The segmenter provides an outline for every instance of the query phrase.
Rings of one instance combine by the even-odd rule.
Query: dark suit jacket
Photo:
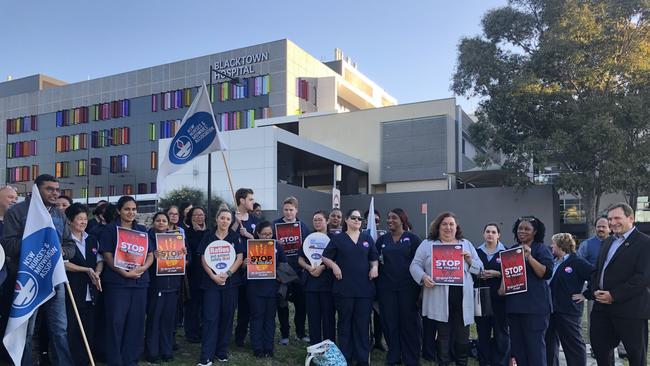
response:
[[[609,291],[613,299],[613,304],[606,304],[594,303],[593,311],[608,313],[612,316],[636,319],[650,319],[650,237],[635,228],[621,246],[617,249],[604,273],[602,290]],[[592,275],[589,287],[585,293],[586,298],[594,299],[593,292],[599,289],[600,275],[614,238],[604,240],[599,255],[596,268]]]
[[[70,272],[66,272],[71,289],[76,303],[80,304],[86,301],[86,292],[89,285],[92,301],[94,302],[97,292],[96,288],[92,283],[87,273],[81,272]],[[97,263],[96,259],[98,250],[98,241],[93,235],[89,235],[86,239],[86,249],[84,255],[75,244],[75,252],[74,257],[69,260],[72,263],[84,267],[89,267],[95,269]]]

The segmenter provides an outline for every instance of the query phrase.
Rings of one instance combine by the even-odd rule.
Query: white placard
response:
[[[307,236],[304,241],[303,246],[303,251],[313,267],[319,266],[322,262],[322,254],[324,250],[327,246],[330,240],[327,235],[319,232],[315,232]]]
[[[210,243],[206,248],[204,254],[204,258],[209,267],[217,274],[223,273],[229,270],[230,267],[234,264],[236,257],[236,252],[234,246],[229,242],[222,240],[217,240]]]

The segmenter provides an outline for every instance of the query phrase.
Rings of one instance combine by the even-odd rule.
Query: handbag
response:
[[[479,287],[474,289],[474,314],[476,317],[493,316],[494,314],[492,306],[491,296],[491,292],[489,287],[480,287],[481,282],[479,279]]]
[[[313,362],[314,365],[321,366],[348,366],[345,358],[335,343],[328,339],[314,345],[307,347],[307,356],[305,360],[305,366],[309,366]]]

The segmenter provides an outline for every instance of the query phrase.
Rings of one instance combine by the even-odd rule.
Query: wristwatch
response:
[[[233,273],[231,272],[233,271],[227,270],[226,273],[228,277],[231,277]]]

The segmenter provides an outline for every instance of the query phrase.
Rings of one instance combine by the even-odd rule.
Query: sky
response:
[[[3,2],[0,12],[0,80],[5,81],[9,75],[14,79],[40,73],[68,82],[76,82],[285,38],[289,39],[318,59],[328,61],[334,59],[334,48],[339,48],[357,64],[359,70],[402,103],[451,97],[450,84],[457,60],[457,46],[462,38],[481,35],[481,18],[489,10],[506,5],[506,0],[346,0],[313,1],[305,0],[252,0],[238,1],[200,0],[116,0],[104,1],[70,0],[57,1],[31,0]],[[478,101],[460,96],[457,101],[467,113],[472,113]]]

